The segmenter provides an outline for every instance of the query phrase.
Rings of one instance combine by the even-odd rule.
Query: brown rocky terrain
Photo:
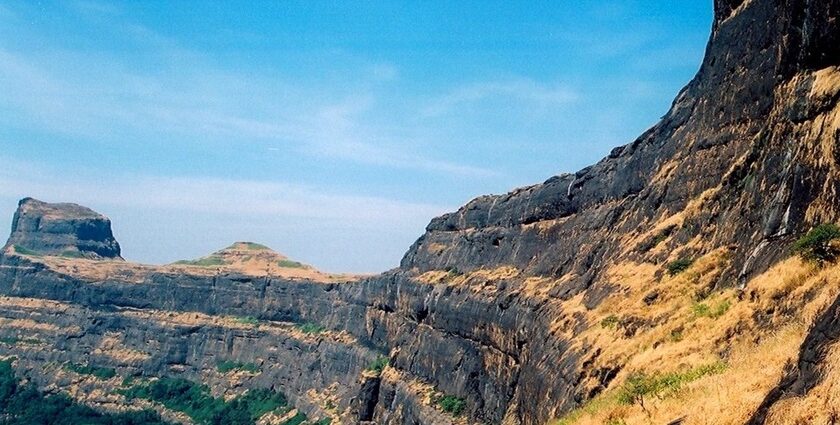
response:
[[[810,263],[791,255],[791,245],[814,226],[840,220],[840,27],[840,0],[716,0],[714,25],[702,67],[656,126],[591,167],[503,195],[478,197],[456,212],[435,218],[394,271],[358,279],[319,273],[271,253],[243,243],[190,263],[158,267],[131,265],[87,246],[110,243],[110,228],[89,236],[74,225],[43,227],[32,222],[80,223],[76,206],[45,206],[30,213],[28,200],[21,203],[9,244],[0,260],[1,356],[18,356],[17,367],[39,384],[108,410],[131,407],[111,390],[120,382],[90,382],[46,367],[63,361],[113,367],[120,377],[183,376],[209,384],[217,395],[268,387],[284,391],[297,408],[313,417],[331,417],[335,423],[418,424],[642,424],[835,423],[840,415],[840,331],[840,265]],[[225,375],[212,368],[221,359],[257,365],[253,372]],[[66,250],[82,252],[87,259],[61,257]]]

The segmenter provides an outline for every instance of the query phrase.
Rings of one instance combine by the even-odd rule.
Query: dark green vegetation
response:
[[[283,394],[266,389],[252,389],[243,395],[226,402],[223,398],[216,398],[211,395],[209,387],[188,380],[175,378],[162,378],[151,382],[134,386],[127,390],[120,391],[129,399],[139,398],[157,402],[170,409],[185,413],[198,425],[250,425],[266,413],[274,411],[284,412],[289,410],[286,399]]]
[[[67,370],[80,374],[93,376],[99,379],[106,380],[112,378],[117,375],[115,369],[111,368],[98,367],[89,365],[82,365],[71,363],[66,363],[63,367]]]
[[[221,266],[227,264],[224,259],[218,256],[214,255],[210,255],[196,260],[183,260],[175,262],[174,264],[179,265],[189,265],[193,266],[206,267]]]
[[[14,249],[17,254],[28,256],[33,256],[38,257],[42,256],[42,254],[36,251],[31,250],[26,248],[19,245],[14,245]]]
[[[298,425],[303,424],[306,420],[307,419],[306,415],[300,412],[297,413],[297,414],[283,423],[283,425]]]
[[[326,328],[320,325],[315,323],[309,322],[297,325],[297,328],[304,333],[309,334],[319,334],[327,330]]]
[[[687,258],[682,258],[671,262],[666,265],[666,270],[670,276],[674,276],[679,274],[685,271],[693,264],[694,260]]]
[[[821,224],[814,228],[795,242],[792,248],[793,253],[797,254],[804,260],[816,263],[820,265],[833,262],[840,256],[840,246],[834,241],[840,238],[840,227],[834,224]]]
[[[252,373],[259,373],[260,369],[258,365],[251,363],[246,363],[237,361],[225,360],[217,363],[217,371],[221,373],[227,373],[233,371],[244,371]]]
[[[288,268],[306,268],[306,266],[302,263],[296,261],[285,259],[277,262],[277,263],[279,267]]]
[[[12,367],[13,360],[0,361],[0,422],[4,425],[75,425],[79,424],[92,425],[167,425],[155,412],[146,410],[116,414],[106,414],[98,412],[88,407],[76,403],[63,394],[57,395],[46,395],[40,392],[32,384],[21,384],[17,378]]]
[[[441,396],[437,396],[433,397],[433,402],[439,406],[443,411],[448,413],[454,416],[459,416],[463,414],[466,408],[466,402],[464,399],[449,395],[445,395]]]
[[[366,370],[371,371],[379,375],[380,375],[389,364],[389,358],[386,356],[378,356],[376,360],[375,360],[368,366]]]

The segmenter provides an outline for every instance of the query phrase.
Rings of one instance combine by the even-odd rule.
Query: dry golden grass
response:
[[[840,416],[840,344],[835,344],[830,351],[823,369],[824,380],[804,396],[793,396],[780,400],[770,411],[766,423],[770,425],[824,425],[836,424]]]
[[[594,310],[586,311],[580,296],[566,302],[566,311],[586,314],[590,327],[579,335],[569,335],[579,348],[593,346],[601,351],[593,366],[622,365],[621,371],[603,394],[558,424],[592,425],[609,423],[640,424],[661,424],[683,417],[686,425],[743,423],[755,410],[770,389],[777,385],[788,362],[797,360],[799,347],[814,317],[837,297],[840,288],[827,283],[840,280],[840,265],[818,270],[794,257],[786,260],[750,281],[742,294],[737,289],[709,290],[729,261],[726,250],[718,250],[700,258],[685,272],[672,277],[665,274],[657,279],[657,267],[649,264],[622,263],[610,269],[610,279],[620,287]],[[641,372],[652,375],[683,371],[723,360],[727,366],[723,373],[713,374],[685,383],[677,393],[645,399],[646,412],[638,405],[621,405],[615,397],[632,372]],[[775,410],[779,424],[827,423],[831,410],[840,406],[840,369],[840,346],[829,370],[830,378],[804,398],[787,400]],[[642,299],[653,290],[661,295],[649,306]],[[632,323],[638,323],[635,329],[627,329]]]
[[[93,350],[92,354],[99,355],[103,355],[111,358],[121,364],[128,365],[138,365],[152,357],[150,354],[145,352],[129,348],[123,345],[123,335],[118,332],[108,332],[102,338],[98,347]]]

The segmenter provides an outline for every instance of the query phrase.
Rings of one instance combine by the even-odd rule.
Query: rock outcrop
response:
[[[120,259],[120,246],[113,236],[110,219],[88,208],[69,203],[47,203],[31,198],[26,198],[20,201],[12,223],[12,231],[4,250],[15,249],[40,255],[52,255],[101,259]]]
[[[271,380],[249,380],[254,387],[277,383],[302,409],[319,414],[329,412],[342,423],[411,424],[475,423],[529,425],[590,415],[593,423],[774,423],[791,387],[805,397],[832,375],[829,352],[837,346],[837,292],[830,283],[840,278],[840,266],[817,270],[789,256],[789,244],[815,224],[840,221],[840,0],[717,0],[711,38],[699,73],[678,96],[662,121],[630,144],[618,148],[591,167],[503,195],[478,197],[456,212],[435,218],[404,257],[398,270],[357,280],[282,276],[278,272],[195,265],[156,267],[55,257],[69,246],[96,258],[109,256],[78,241],[109,245],[110,231],[82,237],[75,231],[40,231],[40,220],[16,218],[10,246],[20,245],[25,251],[7,250],[0,260],[0,294],[9,297],[0,308],[9,322],[46,330],[55,315],[41,310],[42,324],[25,322],[27,303],[49,300],[79,318],[82,346],[54,338],[48,347],[7,347],[0,353],[17,355],[29,362],[82,356],[110,330],[133,350],[143,351],[142,338],[130,335],[136,326],[155,334],[154,346],[167,349],[133,365],[114,363],[121,371],[202,376],[207,358],[240,357],[262,364]],[[648,398],[640,409],[631,404],[640,398],[619,397],[630,378],[680,376],[678,389]],[[710,409],[702,382],[712,386],[710,375],[727,384],[728,404]],[[224,326],[224,317],[251,317],[265,333],[233,331]],[[179,323],[177,333],[159,324],[193,314],[209,323]],[[290,327],[322,331],[320,339],[290,331]],[[124,317],[128,311],[152,321],[142,325]],[[227,253],[246,263],[242,245]],[[254,348],[248,353],[236,348],[240,337]],[[384,356],[388,366],[369,367]],[[301,351],[301,364],[288,365]],[[76,229],[63,223],[52,228]]]

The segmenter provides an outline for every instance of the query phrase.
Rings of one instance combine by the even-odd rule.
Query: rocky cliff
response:
[[[111,259],[120,258],[120,247],[112,233],[110,219],[87,208],[74,204],[50,204],[30,198],[21,200],[13,219],[11,235],[3,251],[14,250],[44,255],[57,255],[71,257],[104,258]]]
[[[218,265],[141,266],[119,262],[60,257],[69,240],[108,240],[79,236],[77,231],[38,232],[39,225],[15,225],[9,249],[0,260],[2,331],[20,343],[0,345],[0,354],[21,356],[20,367],[44,385],[63,386],[34,366],[57,361],[90,362],[112,366],[122,375],[178,375],[211,383],[217,392],[269,386],[284,391],[303,412],[343,423],[412,424],[488,423],[501,424],[687,423],[833,423],[840,408],[836,367],[839,266],[817,267],[790,255],[791,244],[816,224],[838,221],[840,121],[840,0],[717,0],[711,37],[701,68],[659,124],[591,167],[502,195],[478,197],[456,212],[434,219],[394,271],[361,279],[284,276],[273,268],[261,273]],[[215,358],[258,364],[260,373],[235,383],[212,372]],[[108,408],[126,403],[116,395],[106,403],[74,388],[80,399]],[[39,223],[39,216],[18,212],[14,222]],[[40,344],[22,343],[31,334]]]

